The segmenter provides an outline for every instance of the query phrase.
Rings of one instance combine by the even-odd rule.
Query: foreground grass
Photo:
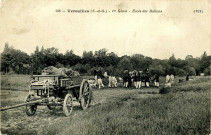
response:
[[[30,80],[31,80],[30,75],[1,75],[1,90],[20,90],[27,91],[29,90]]]
[[[42,133],[47,134],[62,134],[60,135],[69,134],[90,134],[94,135],[103,134],[145,134],[149,135],[154,134],[169,134],[173,135],[180,134],[185,134],[189,135],[198,134],[209,134],[210,118],[210,78],[206,78],[188,82],[181,85],[177,85],[171,89],[169,93],[160,95],[156,94],[156,96],[151,96],[147,98],[138,98],[141,96],[136,92],[132,94],[127,94],[122,97],[116,98],[104,104],[99,106],[95,106],[90,108],[81,115],[76,116],[68,120],[46,126],[46,130]],[[193,88],[195,90],[190,90]]]
[[[11,110],[0,112],[1,116],[0,121],[1,119],[0,125],[2,134],[15,135],[30,135],[34,134],[37,135],[42,135],[44,131],[47,135],[47,131],[51,130],[51,125],[55,125],[56,127],[59,125],[64,126],[62,125],[70,126],[65,124],[74,119],[75,121],[75,116],[79,116],[84,114],[84,111],[81,110],[80,105],[78,102],[74,102],[76,103],[74,107],[74,109],[70,117],[65,117],[64,113],[63,112],[62,107],[58,107],[55,111],[50,110],[45,106],[39,106],[35,115],[31,117],[27,116],[25,112],[25,107],[16,108]],[[120,97],[125,94],[134,93],[134,92],[138,93],[138,91],[134,89],[130,89],[114,88],[107,89],[107,88],[102,90],[94,89],[94,97],[91,105],[96,107],[101,105],[107,102],[111,99],[115,99],[116,97]],[[21,91],[8,90],[5,90],[1,91],[1,103],[2,107],[13,105],[20,103],[23,103],[25,98],[28,93],[29,92]],[[53,131],[48,132],[53,134]],[[56,130],[52,129],[56,132],[58,132]],[[155,96],[151,94],[150,96]],[[157,93],[159,92],[157,89]],[[62,130],[57,130],[60,131]]]
[[[74,110],[72,117],[63,117],[63,112],[61,111],[56,114],[53,112],[46,109],[39,109],[36,116],[29,117],[19,110],[4,112],[1,119],[3,123],[3,133],[12,134],[74,134],[78,135],[85,134],[91,134],[95,135],[102,134],[145,134],[149,135],[154,134],[197,134],[209,134],[210,116],[210,80],[209,76],[204,78],[199,78],[188,82],[184,82],[181,84],[174,84],[172,88],[167,90],[167,94],[145,94],[151,89],[144,89],[144,93],[138,90],[120,89],[116,89],[110,90],[104,89],[100,91],[103,95],[99,96],[94,90],[94,97],[99,98],[96,103],[90,108],[84,111],[78,110]],[[1,102],[2,106],[11,105],[21,102],[20,99],[24,99],[25,95],[24,94],[20,97],[19,92],[7,91],[11,93],[5,93],[5,90],[1,95]],[[6,81],[7,77],[5,75],[3,84],[10,83],[11,89],[15,89],[15,87],[21,88],[28,87],[27,83],[29,76],[8,77],[9,81]],[[111,95],[115,95],[115,91],[122,93],[121,96],[115,96],[104,102],[100,101]],[[161,78],[161,83],[164,83],[164,78]],[[8,94],[13,98],[7,97]],[[11,126],[7,124],[11,122]],[[27,126],[23,124],[27,122]],[[5,122],[9,120],[10,122]],[[37,128],[40,130],[35,130]]]

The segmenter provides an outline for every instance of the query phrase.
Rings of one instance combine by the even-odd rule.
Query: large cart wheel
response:
[[[84,82],[82,91],[82,95],[80,103],[80,105],[83,110],[87,109],[90,105],[92,98],[92,92],[91,88],[88,83],[89,82]]]
[[[35,104],[31,105],[26,105],[26,114],[29,116],[31,116],[35,114],[37,109],[37,105]],[[34,101],[35,97],[33,94],[28,94],[30,95],[27,95],[25,102],[28,103],[26,102]]]
[[[73,98],[71,94],[67,94],[65,97],[63,105],[63,110],[66,116],[70,116],[71,113],[73,109]]]

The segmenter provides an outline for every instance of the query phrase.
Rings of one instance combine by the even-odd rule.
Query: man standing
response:
[[[147,68],[146,74],[146,78],[145,79],[147,88],[151,87],[149,86],[150,80],[150,75],[148,70]]]
[[[167,73],[166,78],[166,83],[169,83],[170,81],[170,77]]]
[[[146,86],[146,81],[145,80],[146,76],[145,73],[142,72],[141,75],[141,87],[144,86]]]
[[[128,85],[128,70],[126,70],[124,71],[123,82],[123,87],[126,87],[127,89]]]
[[[140,70],[137,74],[137,84],[136,88],[139,88],[137,89],[141,88],[141,74]]]
[[[94,77],[96,84],[97,82],[97,74],[98,74],[97,70],[94,70]]]
[[[174,82],[174,76],[175,75],[171,74],[170,78],[172,85]]]
[[[157,74],[155,74],[155,78],[154,79],[155,83],[155,87],[159,87],[159,75]]]
[[[130,71],[128,75],[128,79],[127,77],[128,81],[128,88],[131,88],[132,86],[132,72]]]
[[[99,90],[100,89],[102,85],[103,88],[104,86],[102,82],[103,74],[102,76],[102,71],[99,69],[97,77],[98,78],[97,82],[98,81]]]
[[[166,78],[166,82],[165,87],[171,87],[171,79],[169,74],[167,74]]]
[[[134,71],[133,76],[134,87],[137,88],[138,82],[138,75],[137,71]]]
[[[189,81],[189,74],[187,74],[186,77],[186,81]]]

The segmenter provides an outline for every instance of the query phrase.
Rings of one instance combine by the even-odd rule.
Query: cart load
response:
[[[37,106],[41,105],[45,105],[46,106],[51,110],[55,109],[58,105],[63,107],[63,111],[66,116],[70,116],[70,115],[73,110],[73,102],[79,102],[82,109],[86,109],[90,106],[92,98],[92,91],[91,86],[86,78],[82,76],[72,76],[50,75],[34,75],[32,76],[33,80],[31,81],[29,93],[26,98],[24,103],[13,106],[2,108],[1,107],[1,111],[2,111],[22,106],[26,106],[26,113],[29,117],[35,114],[37,109]]]
[[[57,68],[53,66],[51,66],[44,68],[42,71],[42,75],[54,75],[67,77],[68,76],[80,76],[79,72],[77,71],[75,71],[70,68]]]

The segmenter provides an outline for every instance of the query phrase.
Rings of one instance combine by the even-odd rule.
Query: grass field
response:
[[[35,116],[29,117],[24,114],[24,107],[7,111],[1,113],[1,129],[2,133],[11,134],[59,134],[63,135],[70,134],[77,134],[75,135],[88,134],[96,135],[103,134],[107,135],[114,134],[143,134],[150,135],[155,134],[170,135],[183,134],[187,135],[208,134],[210,133],[210,89],[211,77],[201,77],[191,81],[180,83],[182,84],[174,84],[171,89],[166,89],[164,94],[158,94],[159,90],[154,88],[144,89],[143,90],[118,88],[110,89],[106,88],[102,90],[94,89],[94,97],[91,108],[83,111],[76,106],[71,116],[66,118],[61,110],[53,111],[48,110],[46,107],[38,107],[38,110]],[[20,91],[3,90],[1,93],[1,105],[4,106],[16,104],[24,101],[24,98],[28,92]],[[164,78],[161,78],[162,86],[164,82]],[[179,79],[177,77],[175,82]],[[13,90],[13,83],[11,88]],[[21,81],[20,79],[16,79]]]
[[[30,80],[31,80],[30,75],[1,75],[1,89],[6,90],[16,90],[27,91],[29,90]]]
[[[70,121],[68,121],[59,125],[50,127],[49,128],[55,130],[50,130],[53,134],[60,129],[62,129],[59,134],[92,134],[96,135],[101,134],[145,134],[149,135],[156,134],[162,134],[170,135],[185,134],[189,135],[198,134],[209,134],[210,132],[210,78],[201,79],[197,80],[183,83],[182,85],[177,85],[170,90],[168,94],[160,95],[156,94],[156,95],[145,98],[141,95],[134,93],[125,94],[123,97],[119,97],[112,100],[103,105],[97,107],[93,107],[88,110],[88,112],[81,116],[76,117]],[[65,126],[66,124],[71,126]]]

